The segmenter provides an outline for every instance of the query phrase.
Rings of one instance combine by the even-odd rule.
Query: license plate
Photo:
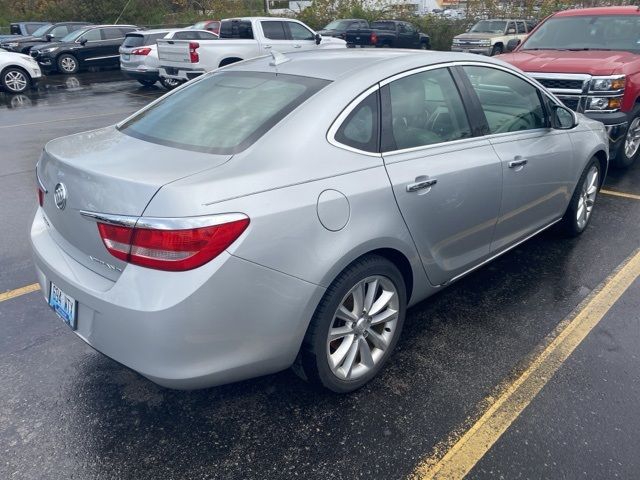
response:
[[[76,314],[77,302],[71,297],[67,295],[58,287],[55,284],[51,283],[49,302],[50,307],[52,307],[59,317],[61,317],[66,324],[74,330],[77,328],[76,321]]]
[[[124,61],[129,61],[130,59],[130,54],[124,54],[123,53],[122,58]]]
[[[172,75],[177,75],[178,73],[178,69],[173,67],[165,67],[167,74]]]

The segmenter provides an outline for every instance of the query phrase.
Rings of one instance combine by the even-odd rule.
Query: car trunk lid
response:
[[[196,152],[187,152],[176,148],[149,143],[121,133],[114,126],[79,134],[52,141],[45,148],[37,169],[39,181],[47,191],[43,207],[52,236],[63,250],[81,264],[114,281],[127,264],[108,254],[99,234],[96,224],[82,215],[83,211],[136,218],[141,215],[149,202],[162,186],[177,180],[220,165],[229,160],[232,155],[218,155]],[[63,185],[66,195],[66,202],[55,200],[57,185]],[[57,189],[61,196],[62,186]]]

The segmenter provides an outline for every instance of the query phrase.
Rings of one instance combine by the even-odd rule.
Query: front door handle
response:
[[[301,45],[300,44],[296,44],[292,46],[295,48],[301,48]]]
[[[272,45],[264,45],[264,48],[267,49],[271,49],[272,47]]]
[[[433,186],[437,183],[437,179],[427,179],[423,180],[419,180],[414,183],[408,184],[406,188],[407,192],[416,192],[422,190],[427,189]],[[416,180],[418,180],[419,176]]]
[[[515,157],[517,158],[512,161],[510,161],[508,165],[510,169],[511,168],[515,168],[522,167],[528,163],[529,162],[525,159]]]

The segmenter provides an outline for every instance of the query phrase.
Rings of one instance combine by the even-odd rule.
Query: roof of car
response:
[[[264,56],[225,67],[234,70],[276,72],[286,74],[319,78],[333,81],[347,75],[356,73],[368,75],[372,78],[384,78],[406,70],[430,65],[455,61],[470,61],[500,64],[504,63],[491,59],[471,54],[448,52],[399,49],[340,49],[336,48],[282,54],[290,60],[275,66],[271,65],[273,59],[271,55]]]
[[[553,16],[576,16],[609,15],[629,15],[636,14],[640,15],[640,6],[616,6],[612,7],[600,7],[579,9],[567,10],[558,12]]]
[[[182,30],[183,29],[177,28],[166,28],[164,29],[155,29],[141,30],[137,30],[130,32],[127,33],[127,35],[131,35],[135,34],[142,35],[156,34],[165,33],[170,33],[170,32]]]

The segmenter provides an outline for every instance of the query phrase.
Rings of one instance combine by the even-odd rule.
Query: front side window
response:
[[[50,35],[55,38],[62,38],[68,34],[69,30],[67,26],[57,26],[51,30]]]
[[[124,34],[121,29],[117,28],[107,28],[105,29],[104,30],[104,38],[108,40],[113,40],[117,39],[125,37],[124,36]]]
[[[232,154],[244,150],[274,126],[288,114],[330,82],[326,80],[292,75],[258,72],[221,72],[205,76],[186,87],[167,96],[151,107],[120,126],[119,130],[128,135],[150,142],[187,150],[221,154]]]
[[[461,97],[448,69],[441,68],[419,73],[396,80],[389,84],[383,102],[383,118],[388,119],[383,126],[383,152],[423,146],[471,137],[471,131]],[[385,112],[386,107],[391,112]]]
[[[79,40],[85,40],[89,42],[95,41],[99,41],[102,39],[100,29],[92,29],[80,36]]]
[[[544,108],[537,88],[517,76],[498,69],[486,67],[464,66],[464,70],[470,79],[473,87],[478,97],[488,123],[490,133],[494,134],[538,129],[547,127],[547,120]]]
[[[517,33],[520,34],[524,34],[526,33],[526,29],[525,24],[523,21],[518,21],[516,22],[517,28]]]
[[[346,118],[338,130],[335,136],[336,141],[348,146],[361,150],[371,152],[378,152],[378,91],[371,94],[356,107]]]
[[[470,31],[472,33],[485,33],[504,34],[506,27],[507,22],[502,20],[482,20],[472,27]]]
[[[261,24],[265,38],[272,40],[286,40],[287,38],[284,28],[284,23],[280,21],[262,21]]]
[[[291,36],[293,40],[303,41],[314,40],[315,36],[311,31],[302,25],[298,23],[292,22],[287,22]]]

